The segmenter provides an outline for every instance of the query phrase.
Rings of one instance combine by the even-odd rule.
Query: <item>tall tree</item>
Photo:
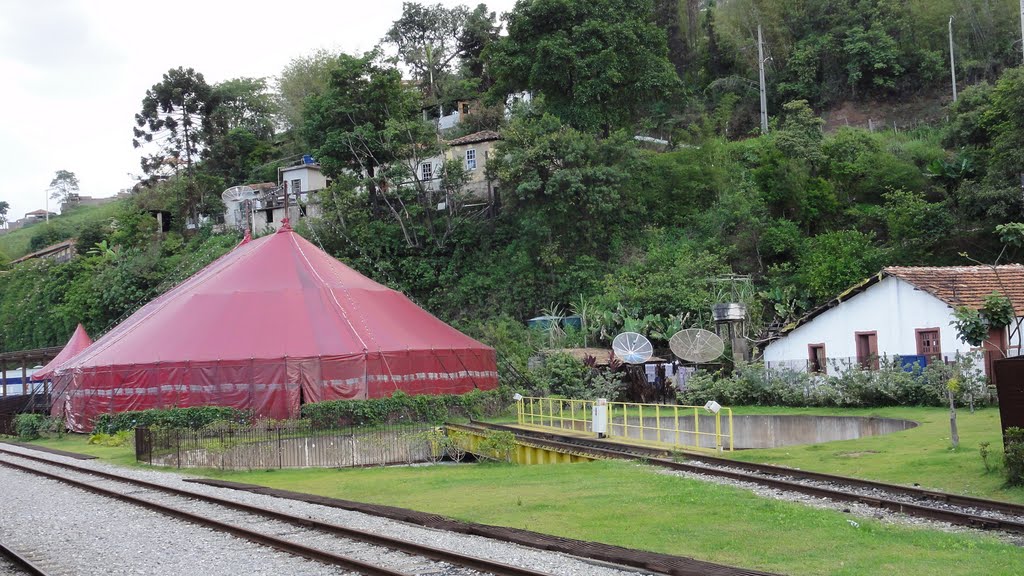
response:
[[[203,152],[203,171],[224,178],[228,185],[240,184],[251,177],[253,171],[259,166],[268,162],[273,152],[274,118],[277,112],[277,102],[267,88],[266,81],[260,78],[237,78],[220,83],[213,87],[210,117],[204,136],[206,146]]]
[[[542,92],[551,111],[576,128],[588,130],[601,129],[607,135],[613,129],[631,125],[653,104],[678,88],[679,80],[667,58],[666,35],[653,21],[652,0],[593,0],[585,3],[572,0],[520,0],[506,17],[508,33],[490,52],[490,60],[500,91],[506,94],[523,90]]]
[[[383,171],[401,156],[395,142],[405,124],[419,118],[419,99],[417,94],[403,85],[399,69],[379,64],[377,51],[358,57],[344,54],[338,57],[331,72],[327,89],[323,94],[311,96],[306,103],[305,137],[316,150],[316,155],[325,173],[335,179],[345,176],[346,172],[357,174],[368,193],[370,204],[376,215],[380,213],[380,194],[382,185],[386,186]]]
[[[463,5],[447,8],[441,4],[429,6],[414,2],[404,2],[402,16],[394,22],[383,41],[395,47],[399,58],[410,70],[422,89],[429,103],[435,105],[442,103],[446,94],[446,86],[453,74],[453,66],[460,53],[460,38],[469,13],[468,8]]]
[[[155,141],[159,146],[159,151],[141,159],[142,169],[148,175],[160,175],[170,166],[175,173],[180,162],[184,160],[186,169],[190,171],[202,148],[202,134],[212,107],[212,89],[206,82],[202,74],[190,68],[186,69],[179,67],[164,74],[161,82],[152,86],[147,92],[142,102],[142,110],[135,115],[136,126],[133,130],[133,147],[139,148]]]
[[[10,204],[6,201],[0,201],[0,227],[6,228],[7,224],[7,214],[9,210]]]
[[[303,113],[306,102],[310,97],[321,95],[326,91],[330,80],[330,72],[339,54],[321,49],[307,56],[295,58],[288,63],[279,75],[276,81],[279,120],[285,128],[300,133],[304,123]]]
[[[157,149],[141,159],[142,171],[153,181],[165,178],[178,172],[183,161],[189,183],[187,189],[187,209],[194,222],[198,220],[197,206],[198,200],[195,187],[191,185],[193,177],[193,166],[203,147],[203,136],[209,125],[209,118],[212,107],[213,90],[201,74],[190,68],[177,67],[165,73],[161,82],[154,85],[147,91],[142,103],[142,110],[135,115],[133,147],[142,148],[151,143],[156,143]]]
[[[679,0],[655,0],[654,7],[654,15],[656,23],[666,32],[668,52],[668,56],[680,78],[685,74],[690,58],[690,52],[685,33],[681,25]]]
[[[274,134],[274,117],[279,106],[268,89],[265,78],[253,78],[243,77],[229,80],[216,84],[212,89],[210,103],[210,126],[217,134],[238,128],[243,129],[261,139],[271,139]]]
[[[492,82],[486,71],[483,53],[487,47],[499,40],[500,36],[500,26],[497,22],[495,12],[489,11],[485,4],[479,4],[474,10],[467,15],[462,31],[458,39],[458,49],[463,75],[480,81],[479,88],[488,89]]]
[[[58,170],[49,185],[50,198],[57,200],[62,204],[70,201],[72,196],[79,191],[79,182],[77,177],[73,172],[65,170]]]

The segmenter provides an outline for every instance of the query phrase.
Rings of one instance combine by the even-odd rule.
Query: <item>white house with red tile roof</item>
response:
[[[958,354],[978,350],[960,339],[953,324],[955,307],[980,308],[989,294],[996,292],[1009,296],[1018,317],[1024,317],[1024,266],[1014,264],[999,266],[916,267],[889,267],[845,292],[783,329],[781,336],[764,347],[763,360],[770,366],[804,367],[813,372],[829,371],[836,364],[857,362],[868,367],[877,365],[876,357],[911,356],[951,359]],[[983,347],[990,350],[1009,349],[1009,355],[1018,355],[1021,335],[1002,329],[993,331]]]

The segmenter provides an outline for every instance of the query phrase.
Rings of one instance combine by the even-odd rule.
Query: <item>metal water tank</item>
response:
[[[743,321],[746,317],[746,308],[745,303],[733,302],[731,303],[723,303],[713,304],[712,308],[713,318],[715,322]]]

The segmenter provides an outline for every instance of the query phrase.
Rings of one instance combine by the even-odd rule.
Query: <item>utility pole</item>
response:
[[[758,48],[759,70],[760,115],[761,125],[761,131],[763,135],[768,134],[768,119],[766,99],[766,95],[765,74],[764,70],[765,58],[763,52],[763,42],[761,25],[759,23],[758,28]],[[1022,10],[1022,15],[1024,15],[1024,0],[1021,0]],[[1022,33],[1024,33],[1024,25],[1022,25]]]
[[[952,96],[953,102],[957,102],[957,90],[955,68],[954,50],[952,25],[953,21],[953,16],[951,16],[949,20],[949,37],[950,57],[950,61],[952,85]],[[1024,0],[1020,0],[1023,7],[1024,5]]]

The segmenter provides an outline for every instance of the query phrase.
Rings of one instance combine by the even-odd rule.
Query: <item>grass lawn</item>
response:
[[[1004,488],[1001,433],[998,410],[994,408],[979,409],[973,415],[966,408],[956,411],[961,446],[956,451],[951,448],[948,409],[938,408],[902,407],[862,409],[783,408],[765,407],[734,407],[734,414],[803,414],[871,416],[908,419],[921,423],[917,428],[891,434],[854,440],[766,449],[736,451],[731,456],[739,460],[775,464],[791,467],[908,485],[918,484],[923,487],[949,492],[1020,503],[1024,503],[1024,487]],[[981,442],[990,442],[990,472],[986,470],[978,449]]]
[[[75,237],[82,228],[92,222],[106,220],[116,215],[123,205],[123,201],[116,201],[98,206],[80,206],[71,210],[66,214],[50,217],[50,225],[66,232],[67,237]],[[28,253],[31,239],[35,235],[41,233],[45,224],[35,224],[28,227],[12,231],[0,236],[0,252],[13,260]],[[21,216],[8,214],[13,221]]]
[[[469,521],[510,526],[563,536],[696,557],[700,559],[789,574],[1020,575],[1024,566],[1024,550],[987,537],[890,526],[874,520],[856,519],[857,527],[848,522],[849,515],[756,497],[747,491],[664,475],[651,467],[620,461],[604,461],[581,464],[518,466],[498,464],[354,469],[307,469],[245,472],[193,471],[208,476],[366,502],[386,504],[431,512]],[[66,450],[90,453],[124,464],[134,465],[130,449],[89,446],[83,436],[73,436],[60,440],[45,440],[41,444]]]

